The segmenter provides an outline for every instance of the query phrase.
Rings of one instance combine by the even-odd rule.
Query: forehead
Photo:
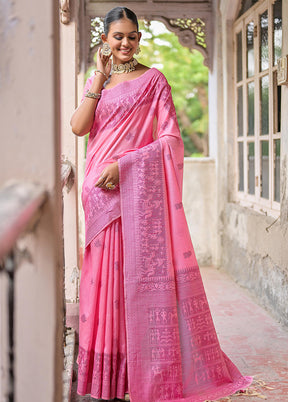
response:
[[[115,32],[122,33],[126,33],[137,32],[137,26],[130,20],[126,18],[122,18],[122,19],[115,21],[110,24],[109,31],[110,34]]]

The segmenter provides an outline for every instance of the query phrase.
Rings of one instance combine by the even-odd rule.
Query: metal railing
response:
[[[15,287],[15,274],[17,267],[15,248],[17,240],[35,226],[41,215],[41,209],[48,197],[48,193],[42,186],[38,184],[19,182],[10,182],[0,190],[0,273],[8,276],[8,292],[7,296],[8,312],[8,347],[9,351],[8,370],[8,388],[7,401],[14,402],[15,397],[14,392],[14,309]]]

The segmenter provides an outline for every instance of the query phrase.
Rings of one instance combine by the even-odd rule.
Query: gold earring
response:
[[[106,42],[105,42],[102,47],[102,54],[105,56],[109,56],[111,53],[111,49],[108,43]]]
[[[138,46],[135,52],[135,55],[139,55],[141,51],[141,49],[139,45]]]

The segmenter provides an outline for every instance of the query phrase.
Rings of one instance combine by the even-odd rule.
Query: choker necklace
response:
[[[135,70],[136,69],[135,67],[138,63],[138,61],[137,60],[133,58],[131,61],[124,64],[118,64],[120,65],[113,64],[112,67],[111,74],[118,74],[131,72]]]

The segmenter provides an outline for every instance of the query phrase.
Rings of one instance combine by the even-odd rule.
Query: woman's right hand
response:
[[[107,78],[110,75],[112,63],[111,56],[112,55],[108,56],[103,55],[103,54],[100,47],[99,46],[97,53],[97,59],[96,63],[97,69],[103,72],[107,75]]]
[[[119,182],[119,168],[117,160],[116,162],[111,163],[107,166],[104,169],[94,187],[98,187],[104,189],[108,189],[110,188],[106,185],[110,183],[113,187],[114,188]]]

